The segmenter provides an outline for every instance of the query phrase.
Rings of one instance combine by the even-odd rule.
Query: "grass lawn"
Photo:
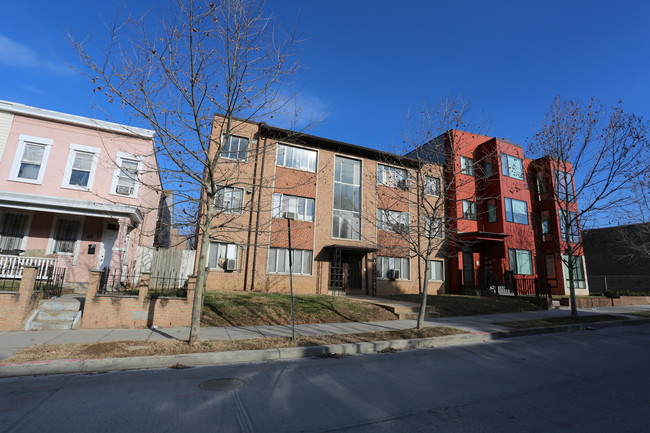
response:
[[[206,294],[201,323],[205,326],[247,326],[285,324],[291,323],[289,295],[280,293],[252,292],[210,292]],[[295,324],[379,321],[398,319],[396,315],[381,307],[343,297],[338,297],[326,295],[295,295],[294,300]]]
[[[295,343],[289,338],[280,337],[244,340],[218,340],[204,341],[192,346],[183,341],[176,340],[154,341],[128,341],[102,342],[86,344],[68,344],[38,345],[32,346],[17,353],[2,362],[7,363],[62,359],[92,359],[184,354],[191,353],[267,349],[376,341],[436,337],[466,333],[455,328],[441,327],[429,327],[421,330],[411,329],[383,332],[339,335],[326,335],[302,337],[297,337]]]
[[[542,310],[547,310],[545,305],[546,299],[537,300],[540,304],[535,303],[536,299],[528,299],[521,297],[517,298],[513,297],[483,297],[456,295],[429,295],[427,298],[427,305],[434,307],[441,317],[465,316],[472,315],[505,313],[529,311]],[[420,295],[391,295],[384,298],[415,303],[419,303]]]
[[[521,328],[529,328],[553,326],[560,325],[579,324],[600,322],[609,321],[627,320],[627,318],[614,315],[589,315],[587,316],[579,316],[574,319],[569,316],[565,317],[557,317],[539,320],[531,320],[496,323],[499,325],[520,329]]]

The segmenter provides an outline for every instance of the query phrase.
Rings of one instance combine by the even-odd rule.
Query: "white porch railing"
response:
[[[4,255],[0,255],[0,278],[5,279],[20,279],[22,276],[24,266],[37,266],[39,270],[37,276],[38,280],[46,277],[48,268],[56,266],[57,258],[31,257]]]

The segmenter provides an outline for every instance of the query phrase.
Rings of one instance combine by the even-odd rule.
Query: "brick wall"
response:
[[[157,326],[162,327],[173,327],[190,326],[195,289],[195,277],[190,277],[188,283],[187,298],[148,298],[149,274],[143,274],[138,288],[139,292],[138,296],[118,296],[98,294],[100,271],[91,271],[81,324],[81,328],[124,328]]]
[[[23,275],[18,290],[13,292],[0,292],[0,331],[22,330],[25,321],[37,306],[43,295],[42,292],[35,292],[34,287],[38,268],[26,266],[23,271]]]

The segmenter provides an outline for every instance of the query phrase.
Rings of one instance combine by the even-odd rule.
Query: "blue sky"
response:
[[[580,100],[595,96],[610,105],[621,99],[626,110],[650,118],[650,25],[650,3],[638,1],[546,1],[542,2],[504,1],[343,1],[267,0],[266,9],[288,28],[296,27],[305,40],[300,51],[304,68],[298,77],[302,92],[299,102],[308,111],[327,116],[310,134],[391,151],[396,150],[408,111],[445,96],[458,96],[472,102],[473,116],[489,119],[488,134],[526,144],[556,95]],[[104,118],[104,114],[92,108],[98,102],[85,78],[67,66],[79,64],[64,34],[68,30],[79,39],[88,36],[103,37],[103,23],[114,18],[119,3],[102,0],[26,0],[4,4],[0,22],[0,98],[69,113]],[[142,10],[158,3],[152,0],[127,1],[130,9]],[[108,107],[113,120],[135,124],[115,107]]]

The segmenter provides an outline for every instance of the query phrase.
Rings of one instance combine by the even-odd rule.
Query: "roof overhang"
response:
[[[122,204],[97,202],[31,194],[0,191],[0,207],[7,207],[16,209],[58,213],[63,214],[110,218],[128,217],[134,224],[140,224],[143,220],[143,216],[138,207]]]
[[[508,234],[502,233],[489,232],[481,231],[475,231],[473,232],[466,232],[458,233],[459,238],[462,240],[490,241],[503,242],[505,238],[509,236]]]
[[[345,251],[363,252],[368,253],[373,252],[377,252],[378,248],[374,247],[360,246],[354,246],[338,244],[334,244],[330,245],[323,246],[323,249],[328,250],[339,249]]]

